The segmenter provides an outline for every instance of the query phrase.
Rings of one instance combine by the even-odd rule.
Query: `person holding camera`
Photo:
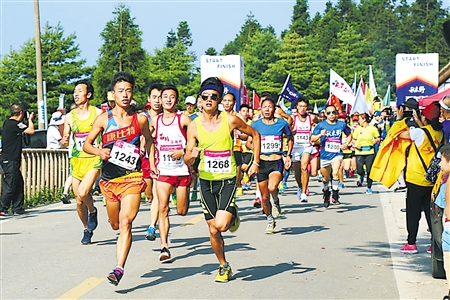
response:
[[[400,250],[400,252],[413,254],[418,253],[416,241],[421,213],[423,209],[429,229],[432,233],[430,213],[430,207],[431,195],[433,184],[424,177],[435,153],[435,149],[443,139],[442,127],[439,121],[440,110],[439,104],[433,103],[424,108],[421,114],[414,110],[412,112],[412,121],[417,124],[417,128],[408,125],[410,130],[403,131],[398,137],[401,139],[411,140],[412,142],[407,158],[406,176],[405,177],[407,190],[406,195],[406,219],[408,235],[407,242]],[[398,112],[398,117],[402,120],[404,113],[402,106]],[[431,246],[427,252],[431,254]],[[408,124],[408,118],[404,121]]]
[[[22,133],[31,134],[35,132],[33,121],[34,117],[34,113],[29,113],[23,110],[22,105],[15,103],[10,106],[11,117],[4,122],[2,132],[2,143],[1,166],[4,170],[4,174],[2,178],[2,193],[0,206],[0,218],[9,215],[8,211],[11,205],[13,215],[22,215],[28,213],[24,208],[24,181],[20,170],[22,147]]]

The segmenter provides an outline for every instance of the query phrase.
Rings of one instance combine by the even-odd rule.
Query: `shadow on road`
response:
[[[240,269],[236,270],[238,271],[234,276],[235,280],[239,278],[245,281],[252,281],[264,279],[277,275],[281,273],[289,271],[293,271],[292,274],[302,274],[316,270],[316,268],[302,267],[301,268],[301,264],[296,263],[292,262],[292,264],[288,263],[282,263],[272,266],[269,265],[265,266],[259,266]]]

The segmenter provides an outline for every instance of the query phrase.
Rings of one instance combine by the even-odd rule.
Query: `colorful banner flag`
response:
[[[317,107],[317,103],[315,103],[314,106],[313,113],[315,114],[319,114],[318,108]]]
[[[338,113],[342,113],[343,111],[339,98],[337,97],[333,94],[331,94],[331,95],[328,99],[326,104],[335,106],[335,107],[338,112]]]
[[[355,100],[354,105],[352,105],[351,113],[352,115],[356,112],[361,113],[369,113],[369,107],[367,106],[367,102],[364,93],[364,86],[365,86],[364,82],[361,78],[357,91]]]
[[[372,71],[372,67],[373,66],[369,65],[369,89],[373,97],[379,96],[378,95],[376,89],[375,83],[374,81],[374,77]]]
[[[357,73],[355,72],[354,78],[351,88],[354,94],[355,92],[356,94],[357,82]]]
[[[290,79],[290,74],[288,74],[288,75],[285,82],[280,94],[278,101],[277,100],[277,105],[280,105],[280,102],[282,98],[286,99],[291,102],[291,106],[293,104],[295,105],[298,101],[298,100],[301,95],[301,93],[297,92],[294,87]]]
[[[334,71],[335,70],[330,69],[330,95],[333,94],[339,98],[342,101],[351,105],[353,105],[355,101],[355,94],[345,80]]]
[[[260,110],[260,98],[258,94],[253,89],[253,109],[258,110]]]
[[[244,84],[244,87],[243,92],[244,90],[243,97],[243,103],[249,105],[250,105],[250,101],[247,88]]]
[[[390,84],[389,84],[385,95],[382,102],[384,106],[385,106],[389,107],[390,105],[391,98],[390,95]]]

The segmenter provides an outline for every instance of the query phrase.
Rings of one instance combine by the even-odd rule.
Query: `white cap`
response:
[[[52,114],[52,116],[49,125],[60,125],[64,124],[64,117],[60,111],[57,111]]]
[[[196,98],[192,96],[188,96],[185,101],[186,104],[190,104],[195,105],[196,103]]]

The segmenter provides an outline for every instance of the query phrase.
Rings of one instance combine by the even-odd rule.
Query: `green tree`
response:
[[[175,47],[176,43],[178,39],[176,33],[171,29],[168,34],[167,39],[166,37],[166,42],[165,46],[169,48],[171,48]]]
[[[100,53],[96,68],[93,75],[93,83],[96,93],[94,104],[100,103],[104,101],[110,88],[111,79],[116,72],[121,71],[129,72],[134,75],[136,79],[136,83],[134,87],[134,98],[138,101],[138,106],[145,103],[149,87],[148,74],[148,55],[142,47],[142,32],[135,23],[135,18],[131,17],[130,9],[122,4],[118,5],[113,13],[114,16],[113,20],[107,22],[105,28],[100,35],[104,42],[100,49]]]
[[[160,82],[164,84],[173,84],[179,89],[180,100],[185,98],[186,96],[195,94],[197,91],[200,84],[200,77],[198,77],[198,83],[196,75],[197,71],[194,67],[195,58],[180,41],[177,41],[174,47],[164,47],[161,49],[155,49],[155,54],[150,56],[150,70],[148,76],[148,80],[151,82]]]
[[[73,95],[73,82],[79,79],[90,76],[91,72],[91,68],[85,66],[86,60],[79,58],[81,54],[79,47],[75,42],[76,38],[76,34],[71,34],[65,37],[63,28],[59,23],[55,26],[51,26],[47,23],[44,27],[41,34],[42,62],[42,67],[43,79],[46,83],[47,91],[47,106],[49,116],[58,106],[58,102],[60,94]],[[3,56],[0,62],[0,91],[2,94],[2,100],[0,103],[0,119],[5,119],[9,114],[9,106],[14,102],[21,102],[26,108],[37,113],[36,70],[35,40],[31,39],[25,43],[23,47],[17,51],[13,51]],[[73,98],[70,96],[65,98],[67,103]]]
[[[188,24],[187,21],[182,21],[178,24],[177,33],[177,38],[184,46],[188,47],[192,46],[193,43],[192,34],[191,32]]]
[[[254,15],[250,12],[242,27],[240,32],[233,41],[227,43],[222,50],[221,55],[240,54],[243,49],[248,42],[251,36],[252,36],[257,32],[262,30],[260,23],[255,19]]]
[[[301,36],[305,36],[309,34],[310,14],[309,16],[308,8],[309,8],[307,0],[297,0],[295,6],[294,4],[292,20],[289,30],[296,33]]]
[[[205,51],[205,55],[209,55],[214,56],[218,55],[218,54],[215,48],[211,47],[210,47]]]

